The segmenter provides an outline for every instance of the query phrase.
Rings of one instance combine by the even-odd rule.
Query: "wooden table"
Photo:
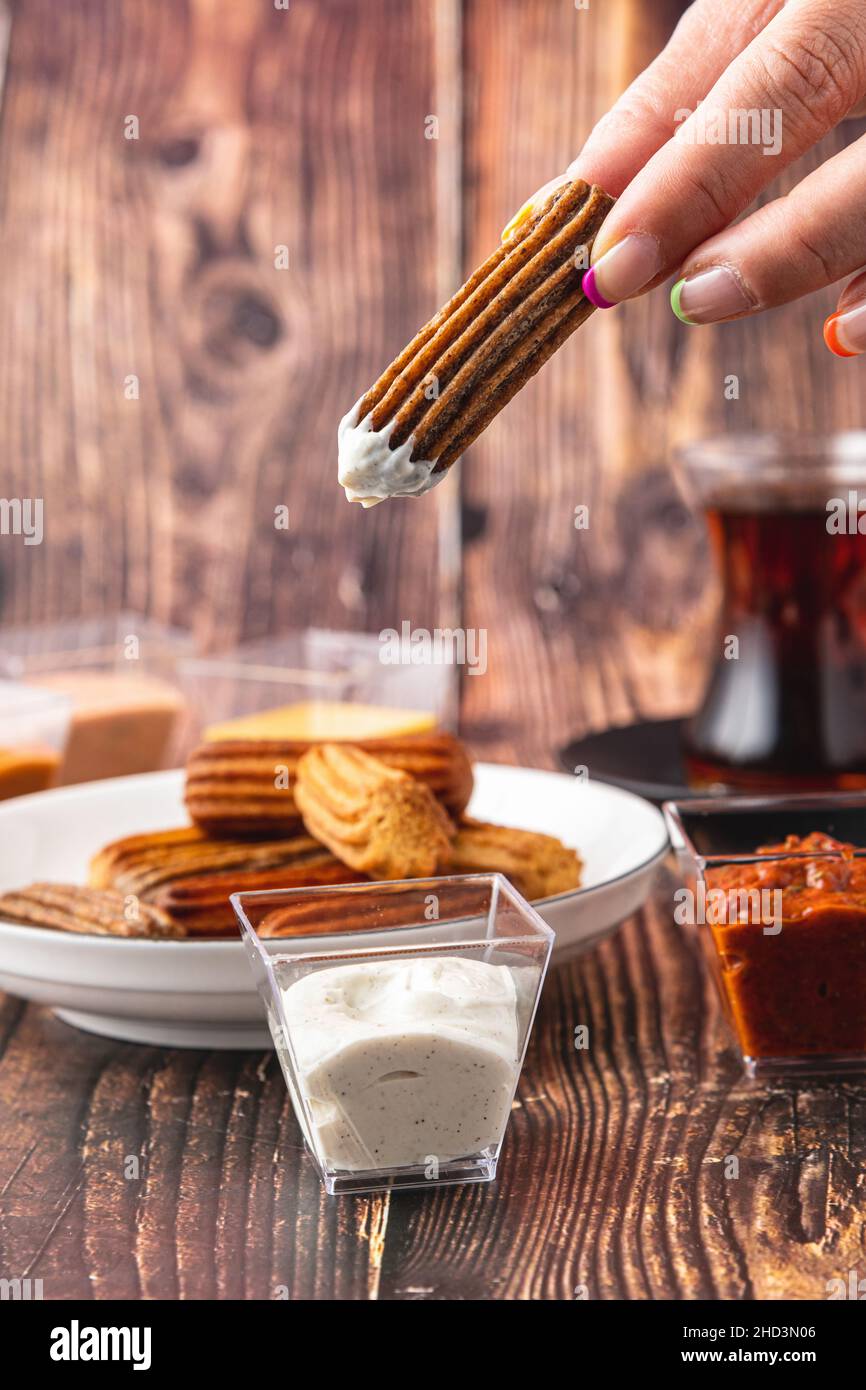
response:
[[[569,159],[589,125],[667,36],[681,7],[676,1],[608,0],[583,12],[560,0],[296,0],[284,11],[249,1],[21,0],[14,7],[0,138],[2,284],[0,372],[1,494],[45,497],[46,542],[33,549],[0,538],[0,623],[132,608],[188,626],[210,647],[314,622],[344,628],[469,625],[489,631],[489,674],[463,680],[463,730],[477,754],[548,767],[567,736],[631,718],[680,712],[695,699],[711,649],[716,598],[702,529],[681,503],[668,471],[673,446],[702,432],[776,425],[817,429],[862,423],[857,369],[839,372],[819,340],[832,295],[721,330],[683,330],[659,295],[592,320],[493,425],[461,467],[427,500],[362,512],[342,504],[333,482],[335,420],[492,243],[514,206]],[[164,1051],[89,1038],[8,996],[0,1005],[0,1275],[42,1278],[46,1297],[521,1299],[820,1297],[863,1258],[866,1089],[850,1084],[813,1089],[744,1087],[692,943],[672,922],[672,878],[664,878],[650,910],[599,949],[550,976],[495,1187],[329,1201],[305,1158],[273,1056]],[[575,1024],[590,1025],[590,1050],[573,1050]],[[575,506],[590,506],[590,530],[573,529]],[[287,505],[289,532],[273,528],[274,507]]]
[[[45,1298],[577,1299],[824,1298],[827,1281],[861,1265],[866,1163],[866,1086],[846,1083],[811,1089],[743,1085],[698,956],[670,915],[672,881],[666,877],[654,907],[593,953],[549,976],[495,1185],[357,1198],[328,1199],[306,1157],[274,1054],[169,1051],[116,1043],[78,1033],[39,1009],[6,997],[0,1010],[0,1248],[3,1273],[42,1279]],[[572,1031],[579,1022],[590,1027],[590,1049],[575,1052]]]

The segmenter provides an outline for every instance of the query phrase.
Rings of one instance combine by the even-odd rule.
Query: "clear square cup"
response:
[[[0,800],[43,790],[56,783],[68,734],[72,702],[58,693],[0,678]]]
[[[866,793],[831,793],[778,796],[720,796],[665,803],[664,812],[683,883],[675,899],[677,921],[698,931],[720,996],[723,1011],[738,1044],[746,1075],[755,1080],[778,1080],[866,1073]]]
[[[69,730],[58,780],[63,785],[152,771],[176,765],[188,739],[185,733],[188,714],[178,675],[179,660],[195,651],[192,635],[128,610],[111,615],[0,629],[0,676],[25,681],[30,685],[66,697],[71,707]]]
[[[553,944],[553,932],[501,874],[484,875],[235,894],[232,902],[299,1125],[327,1192],[333,1194],[492,1181]]]
[[[201,730],[222,722],[291,706],[304,711],[310,738],[329,737],[335,706],[345,704],[429,717],[430,726],[453,727],[456,721],[457,679],[454,665],[386,661],[389,651],[377,635],[310,628],[274,636],[204,657],[194,657],[182,662],[181,671],[185,689]]]

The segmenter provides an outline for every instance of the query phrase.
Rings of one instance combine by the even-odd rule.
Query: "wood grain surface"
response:
[[[0,131],[0,496],[45,496],[46,543],[33,549],[0,540],[0,620],[5,623],[134,607],[193,627],[205,646],[316,622],[354,628],[463,622],[489,631],[489,674],[464,680],[464,727],[477,753],[547,766],[565,737],[639,715],[677,712],[695,698],[711,651],[715,593],[700,525],[684,508],[668,472],[672,447],[703,432],[784,423],[799,428],[861,423],[860,376],[832,361],[819,340],[828,295],[733,328],[692,332],[673,321],[662,294],[589,321],[426,503],[393,503],[367,514],[343,504],[334,484],[334,422],[459,279],[486,253],[519,201],[572,157],[590,124],[671,32],[680,4],[609,0],[581,11],[562,0],[292,0],[288,12],[249,0],[18,0],[14,17]],[[817,1298],[864,1259],[866,1088],[855,1084],[765,1087],[744,1084],[693,938],[672,923],[673,877],[664,872],[650,908],[591,954],[550,974],[495,1186],[370,1198],[327,1199],[305,1155],[274,1056],[168,1051],[92,1038],[9,996],[0,996],[0,1277],[42,1278],[46,1298],[594,1299]],[[590,530],[574,531],[576,505],[590,505]],[[739,401],[724,400],[724,377],[740,375]],[[275,531],[273,510],[288,504],[290,531]],[[589,1026],[589,1048],[574,1049],[574,1027]],[[123,138],[127,116],[139,117],[139,140]],[[424,138],[429,115],[439,118],[439,140]]]
[[[15,10],[0,139],[3,259],[1,385],[3,496],[44,495],[46,540],[42,547],[0,549],[1,615],[6,622],[113,610],[120,604],[190,627],[210,646],[306,623],[372,629],[406,618],[430,627],[439,619],[435,510],[398,505],[367,515],[345,503],[335,486],[336,422],[440,299],[440,255],[459,190],[437,168],[436,145],[459,139],[453,130],[430,142],[423,134],[437,88],[435,7],[392,0],[295,0],[287,12],[248,0],[77,1],[58,7],[49,0],[24,0]],[[276,506],[289,507],[289,530],[274,527]],[[138,377],[138,399],[126,398],[128,377]],[[138,120],[138,139],[125,138],[130,115]]]
[[[275,1055],[158,1050],[78,1034],[43,1011],[5,997],[0,1014],[0,1275],[42,1279],[45,1298],[460,1299],[823,1299],[828,1283],[862,1264],[866,1139],[866,1087],[852,1083],[769,1087],[744,1084],[695,942],[671,921],[672,878],[664,872],[652,908],[587,957],[553,970],[545,991],[494,1186],[359,1198],[328,1199],[304,1153]],[[574,1048],[576,1026],[589,1028],[589,1047]]]

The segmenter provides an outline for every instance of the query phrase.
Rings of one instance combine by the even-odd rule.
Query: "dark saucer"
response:
[[[589,777],[628,790],[656,803],[666,800],[681,800],[707,794],[691,789],[687,783],[682,741],[685,718],[643,722],[610,729],[569,743],[558,751],[558,758],[564,769],[573,773],[576,767],[586,766]]]

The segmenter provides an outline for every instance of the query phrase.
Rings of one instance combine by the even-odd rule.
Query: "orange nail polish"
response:
[[[823,327],[823,334],[826,345],[834,354],[844,358],[854,357],[861,354],[851,351],[843,346],[839,338],[838,327],[838,321],[842,316],[841,312],[836,312],[827,318]]]

